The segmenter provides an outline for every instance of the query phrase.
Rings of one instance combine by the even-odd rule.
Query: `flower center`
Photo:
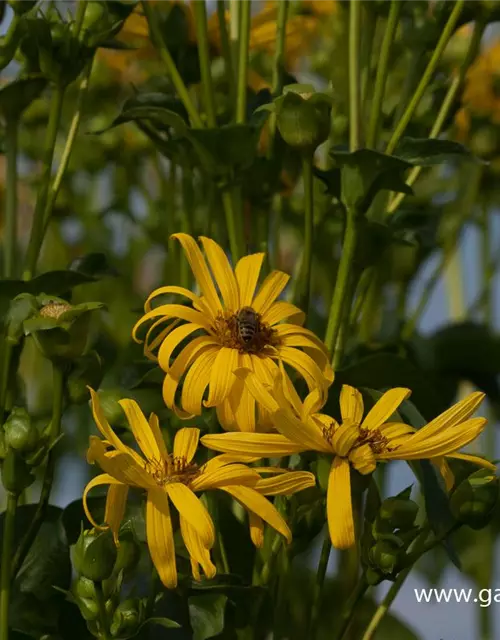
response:
[[[339,426],[333,419],[331,422],[322,426],[322,434],[324,438],[333,448],[340,457],[347,457],[352,450],[367,444],[375,455],[383,452],[392,450],[388,445],[389,441],[387,437],[383,435],[379,429],[363,429],[357,424],[346,422]]]
[[[389,451],[393,450],[388,445],[388,438],[381,433],[379,429],[359,429],[359,437],[356,446],[360,446],[367,443],[375,454],[379,454],[385,451]]]
[[[267,346],[275,347],[279,345],[279,339],[276,330],[271,327],[266,323],[262,322],[261,316],[250,307],[243,307],[234,313],[224,312],[220,312],[217,316],[212,326],[212,330],[221,345],[229,348],[236,349],[241,353],[262,353]]]
[[[201,472],[197,464],[192,462],[188,463],[184,457],[177,457],[170,453],[165,460],[150,460],[146,462],[146,470],[154,479],[157,484],[161,486],[172,483],[181,483],[187,485],[198,476]]]
[[[40,309],[39,314],[44,317],[51,317],[57,319],[64,313],[72,308],[71,304],[56,302],[47,304]]]

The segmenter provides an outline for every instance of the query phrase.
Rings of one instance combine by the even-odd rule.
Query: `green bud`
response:
[[[118,403],[124,396],[121,390],[116,388],[110,389],[100,389],[98,392],[99,400],[102,412],[110,424],[114,426],[121,426],[126,427],[128,424],[126,417],[121,407]]]
[[[388,540],[379,540],[370,550],[369,555],[370,561],[374,567],[384,574],[389,575],[396,573],[399,566],[401,566],[401,562],[405,555],[404,548],[393,542]]]
[[[144,615],[144,609],[142,601],[137,598],[131,598],[120,603],[114,612],[110,629],[112,637],[118,637],[135,633],[143,621]]]
[[[110,577],[113,571],[114,565],[116,561],[117,552],[111,531],[96,532],[95,530],[86,530],[81,533],[79,538],[73,549],[73,563],[77,572],[90,580],[100,582]]]
[[[411,500],[405,500],[394,497],[390,497],[383,501],[379,511],[379,519],[388,523],[392,529],[401,529],[405,530],[413,527],[418,511],[418,505]]]
[[[368,585],[372,586],[376,586],[382,582],[385,578],[385,576],[375,569],[368,567],[365,573],[365,577]]]
[[[140,547],[135,540],[131,532],[127,532],[122,536],[120,536],[120,543],[117,552],[117,557],[114,569],[114,574],[122,571],[125,573],[129,573],[133,571],[137,565],[140,559],[140,555],[141,551]]]
[[[498,500],[498,496],[499,486],[498,479],[493,472],[487,469],[482,469],[472,474],[457,487],[451,496],[450,501],[450,505],[453,515],[457,521],[467,525],[476,530],[483,528],[489,523]]]
[[[26,13],[32,9],[37,4],[37,0],[7,0],[9,5],[17,15],[22,15]]]
[[[66,390],[69,398],[72,404],[83,404],[88,402],[89,394],[87,385],[95,389],[99,387],[103,376],[102,361],[97,352],[93,351],[78,358],[73,367],[66,381]]]
[[[89,47],[93,47],[97,46],[104,41],[113,37],[120,31],[125,21],[134,9],[135,3],[131,2],[115,2],[90,2],[85,13],[81,34],[81,39],[84,40]]]
[[[275,101],[276,123],[283,140],[290,146],[301,151],[312,153],[316,147],[327,139],[330,131],[330,122],[331,100],[326,94],[315,93],[313,88],[300,85],[291,85],[285,88],[285,93]]]
[[[45,357],[57,362],[64,362],[78,358],[82,355],[86,347],[92,311],[103,308],[102,303],[85,303],[73,306],[63,299],[41,295],[36,298],[40,306],[37,314],[30,317],[24,321],[23,326],[26,335],[32,335],[38,347]]]
[[[18,452],[8,447],[2,467],[2,482],[5,490],[14,494],[18,495],[33,483],[35,479],[28,465]]]
[[[30,416],[26,409],[21,407],[14,407],[4,425],[5,439],[5,444],[18,452],[27,453],[31,452],[36,448],[39,441],[39,431],[33,423]]]
[[[82,617],[87,621],[93,621],[98,619],[99,615],[99,608],[98,603],[94,600],[90,598],[81,597],[76,595],[75,600],[80,610]]]
[[[14,298],[10,304],[6,319],[7,333],[7,340],[14,344],[18,343],[24,334],[23,324],[25,320],[38,313],[39,306],[35,297],[31,294],[23,293]]]
[[[5,459],[7,452],[7,447],[5,441],[5,436],[4,432],[1,428],[0,431],[0,460],[1,460]]]
[[[83,576],[80,576],[74,580],[72,587],[72,593],[76,596],[83,598],[91,599],[95,599],[95,587],[93,581]]]

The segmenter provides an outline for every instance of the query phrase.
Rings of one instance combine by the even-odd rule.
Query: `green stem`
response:
[[[258,584],[263,586],[268,584],[274,562],[277,554],[282,544],[282,539],[279,534],[275,534],[268,557],[263,566],[258,582]]]
[[[6,124],[5,135],[6,159],[6,185],[5,208],[4,260],[4,278],[11,278],[15,276],[16,264],[17,242],[17,161],[18,135],[19,123],[18,118],[10,118]]]
[[[239,66],[239,42],[240,28],[241,4],[240,0],[229,0],[230,10],[230,47],[232,55],[235,88],[238,82]],[[234,116],[236,116],[236,94],[235,96],[235,100],[233,104],[234,110]]]
[[[304,188],[304,241],[300,275],[299,295],[296,304],[307,313],[309,307],[312,266],[312,254],[314,223],[314,204],[313,181],[313,156],[305,153],[302,157],[302,169]]]
[[[477,56],[486,25],[483,20],[475,23],[473,34],[463,61],[458,74],[453,77],[442,104],[429,134],[429,138],[437,138],[440,134],[450,112],[453,107],[456,98],[463,85],[466,74],[471,64]],[[387,208],[387,214],[392,214],[398,207],[404,198],[405,194],[400,193],[395,195]],[[420,166],[416,166],[410,172],[406,180],[407,184],[411,186],[415,183],[423,168]]]
[[[385,153],[389,155],[393,153],[400,139],[404,133],[426,90],[432,79],[442,55],[450,38],[454,31],[459,17],[464,6],[465,0],[457,0],[450,15],[429,62],[413,95],[394,131],[388,143]]]
[[[73,36],[78,37],[80,33],[83,26],[85,15],[87,8],[88,4],[88,0],[80,0],[77,4],[77,11],[73,27]]]
[[[239,232],[240,226],[237,219],[238,212],[235,203],[234,191],[232,192],[230,187],[222,189],[222,200],[224,212],[225,212],[226,224],[232,258],[234,265],[241,258],[244,252],[243,241],[242,234]]]
[[[105,603],[105,599],[102,586],[102,582],[94,582],[94,584],[96,599],[99,611],[99,634],[98,636],[99,640],[110,640],[108,617],[106,612]]]
[[[50,496],[54,478],[56,457],[54,446],[56,440],[60,437],[62,416],[65,378],[65,374],[62,367],[53,363],[53,382],[52,413],[48,444],[49,450],[47,457],[47,461],[42,481],[42,487],[38,504],[34,517],[17,550],[12,565],[12,576],[15,577],[22,565],[36,537],[45,518],[49,503]]]
[[[206,6],[205,0],[195,0],[192,4],[194,10],[198,52],[200,66],[201,80],[208,126],[214,128],[216,125],[216,112],[214,88],[212,78],[208,36],[208,26]]]
[[[11,61],[16,51],[19,42],[18,33],[17,33],[21,23],[20,16],[14,13],[7,32],[0,40],[0,71],[2,71]]]
[[[382,106],[388,74],[389,61],[391,49],[397,29],[399,18],[403,4],[400,0],[391,0],[390,10],[382,43],[379,60],[377,67],[373,99],[371,107],[366,143],[366,147],[375,148],[377,139]]]
[[[181,179],[183,204],[182,227],[182,231],[188,235],[192,235],[193,229],[193,221],[194,197],[193,172],[187,168],[183,168]],[[180,278],[181,286],[188,289],[190,286],[190,277],[191,271],[187,259],[183,258],[180,264]]]
[[[251,0],[240,0],[240,11],[241,13],[238,46],[238,64],[237,85],[236,108],[236,123],[245,123],[246,119],[247,101],[247,81],[249,54],[250,33],[251,11]]]
[[[340,262],[338,270],[335,288],[332,299],[325,339],[325,343],[327,347],[332,355],[336,344],[343,315],[343,309],[344,305],[349,303],[347,296],[350,278],[353,266],[353,260],[355,253],[358,233],[356,216],[356,212],[349,209],[346,213],[346,227]]]
[[[328,563],[332,547],[329,532],[326,531],[317,570],[315,582],[313,589],[312,602],[308,628],[307,638],[310,640],[314,640],[316,636],[319,621],[319,617],[321,602],[321,598],[325,580]]]
[[[359,60],[360,44],[360,30],[361,0],[351,0],[350,4],[349,19],[349,127],[349,137],[350,151],[356,150],[360,145],[360,64]]]
[[[0,419],[2,424],[3,424],[10,378],[10,371],[13,351],[15,344],[5,336],[3,341],[2,362],[2,369],[0,383],[1,384],[0,391]]]
[[[48,229],[53,210],[62,182],[64,176],[68,167],[69,163],[81,122],[84,99],[87,94],[89,82],[93,64],[93,58],[89,63],[80,83],[75,109],[66,141],[56,175],[50,189],[44,213],[44,227],[41,239],[42,243]]]
[[[18,496],[10,492],[7,495],[7,504],[4,516],[0,582],[0,640],[8,640],[9,636],[9,608],[11,577],[10,564],[13,552],[15,532],[15,520],[18,498]]]
[[[225,0],[217,0],[217,13],[220,31],[221,44],[221,48],[225,64],[225,69],[226,79],[228,86],[229,99],[231,105],[235,104],[236,91],[235,84],[235,75],[233,65],[233,58],[227,28],[226,17]]]
[[[61,86],[56,86],[52,98],[46,134],[45,147],[43,158],[43,168],[33,217],[33,221],[31,231],[26,258],[26,266],[23,276],[24,280],[28,280],[33,277],[36,267],[43,240],[44,224],[44,219],[49,193],[49,187],[51,175],[54,153],[61,116],[65,91],[65,87]]]
[[[282,194],[276,194],[275,197],[273,211],[275,216],[269,216],[272,220],[272,233],[270,234],[272,238],[272,269],[279,269],[280,259],[280,248],[281,228],[283,213],[284,200]]]
[[[334,637],[333,640],[341,640],[343,639],[353,617],[357,606],[365,594],[369,586],[364,575],[359,578],[341,614],[340,624]]]
[[[159,52],[161,59],[165,66],[177,93],[187,111],[193,126],[199,128],[203,128],[203,123],[192,101],[187,88],[179,72],[167,47],[162,35],[160,26],[161,22],[158,17],[156,10],[149,0],[142,0],[142,4],[144,12],[149,28],[152,42]]]
[[[271,90],[273,96],[279,96],[283,90],[284,68],[284,59],[286,39],[286,27],[289,9],[289,0],[281,0],[278,4],[278,11],[276,29],[276,46],[273,63]]]

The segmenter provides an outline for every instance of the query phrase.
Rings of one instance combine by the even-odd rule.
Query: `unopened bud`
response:
[[[462,481],[450,497],[450,507],[455,518],[460,522],[469,526],[474,529],[480,529],[486,526],[490,522],[493,512],[498,500],[498,495],[499,487],[498,478],[489,469],[481,469]]]
[[[386,540],[379,540],[370,550],[369,555],[372,565],[377,569],[384,574],[394,574],[401,565],[401,562],[405,555],[404,549],[402,545],[399,545],[392,541]]]
[[[98,619],[99,613],[99,607],[97,602],[92,599],[79,596],[75,596],[75,600],[78,607],[83,618],[87,621],[93,621]]]
[[[73,549],[73,563],[77,572],[90,580],[100,582],[110,577],[113,571],[114,565],[116,561],[117,552],[112,533],[108,530],[101,532],[97,532],[94,530],[86,530],[81,533],[79,538]]]
[[[142,601],[136,598],[131,598],[120,603],[114,612],[110,629],[112,637],[121,637],[121,636],[135,633],[142,622],[144,617],[144,609]]]
[[[35,479],[28,465],[18,452],[8,447],[2,467],[2,482],[6,491],[18,495],[33,483]]]
[[[36,427],[33,423],[29,414],[25,408],[19,407],[14,407],[4,425],[5,439],[6,445],[19,452],[28,453],[32,451],[36,448],[39,441],[39,433]]]
[[[141,551],[131,532],[128,532],[120,536],[120,543],[117,552],[117,557],[114,569],[114,572],[124,571],[124,573],[129,573],[133,571],[137,565],[140,559],[140,555]]]
[[[380,507],[378,518],[383,521],[388,523],[392,529],[401,529],[405,530],[413,527],[418,511],[418,505],[411,500],[406,500],[395,497],[390,497],[383,501]]]

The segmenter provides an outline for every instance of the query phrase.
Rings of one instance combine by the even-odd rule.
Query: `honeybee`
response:
[[[238,337],[244,345],[248,345],[254,338],[259,331],[260,323],[259,318],[259,314],[250,307],[246,306],[241,308],[237,313],[236,318]]]

